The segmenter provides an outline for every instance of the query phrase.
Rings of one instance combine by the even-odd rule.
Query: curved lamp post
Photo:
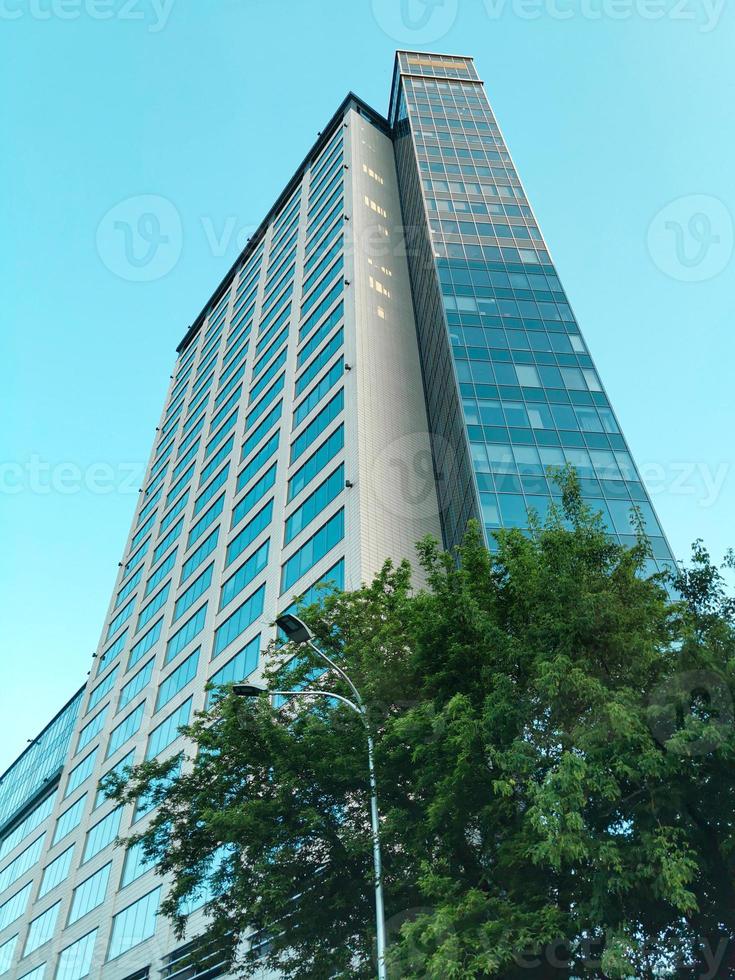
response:
[[[265,695],[289,697],[322,697],[338,700],[360,715],[366,730],[370,792],[371,830],[375,879],[375,892],[378,980],[387,980],[386,963],[386,944],[381,852],[380,844],[377,787],[374,763],[374,746],[367,718],[367,713],[359,691],[345,671],[320,650],[313,641],[313,635],[307,626],[296,616],[285,614],[275,621],[290,642],[307,644],[349,687],[354,697],[354,701],[335,693],[317,689],[298,691],[269,690],[263,686],[252,684],[234,684],[232,690],[237,697],[259,697]]]

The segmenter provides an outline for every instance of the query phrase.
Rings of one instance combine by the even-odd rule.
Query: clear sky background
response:
[[[735,10],[716,0],[450,0],[432,7],[410,0],[26,0],[0,0],[0,47],[6,152],[1,162],[4,350],[0,362],[4,400],[0,457],[2,652],[1,771],[85,680],[112,588],[179,341],[348,89],[385,113],[396,46],[473,55],[596,362],[678,558],[701,535],[718,557],[735,541],[735,453],[733,445],[734,282]],[[169,237],[155,262],[145,265],[145,240],[126,254],[118,221],[149,238]],[[135,223],[150,194],[159,197],[160,228]]]

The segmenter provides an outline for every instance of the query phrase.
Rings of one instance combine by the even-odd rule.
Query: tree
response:
[[[735,977],[735,898],[733,881],[735,610],[721,574],[698,542],[691,567],[670,581],[644,573],[649,552],[642,531],[633,549],[609,541],[600,519],[583,505],[573,472],[565,477],[562,504],[528,533],[499,531],[493,553],[486,549],[479,528],[471,526],[457,556],[444,554],[432,540],[419,545],[427,588],[413,590],[409,564],[386,565],[373,582],[356,591],[330,594],[303,613],[323,649],[359,679],[376,739],[391,976],[412,978]],[[225,691],[186,731],[193,747],[177,777],[172,762],[148,762],[109,784],[114,798],[130,804],[143,794],[158,806],[145,830],[133,836],[172,884],[162,908],[182,932],[193,897],[206,894],[210,938],[228,948],[238,975],[248,978],[265,965],[292,979],[374,976],[373,893],[364,730],[358,717],[331,700],[270,707],[268,700],[244,701]],[[307,651],[273,648],[269,684],[304,684],[317,665]],[[338,679],[324,674],[319,686],[341,692]],[[241,940],[255,933],[269,942],[250,949]],[[284,653],[299,655],[283,668]]]

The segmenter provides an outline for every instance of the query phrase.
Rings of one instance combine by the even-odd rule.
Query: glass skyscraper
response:
[[[390,118],[394,140],[429,419],[433,440],[445,544],[459,542],[468,518],[476,517],[488,528],[526,526],[529,507],[543,518],[558,489],[546,476],[548,467],[576,466],[587,502],[602,513],[610,530],[620,541],[632,544],[631,505],[639,507],[657,563],[669,563],[672,557],[574,316],[471,58],[399,51],[390,102]]]
[[[399,51],[387,120],[352,94],[345,99],[238,259],[181,341],[146,475],[88,683],[65,710],[35,768],[19,760],[0,781],[0,975],[31,980],[194,978],[180,966],[188,945],[207,930],[204,910],[192,909],[189,937],[182,943],[157,913],[164,885],[135,849],[126,854],[112,843],[146,820],[145,807],[117,808],[98,791],[99,780],[110,771],[182,750],[178,731],[206,701],[205,685],[257,677],[275,616],[323,582],[346,589],[370,579],[386,558],[413,557],[415,541],[430,532],[451,548],[474,516],[490,531],[500,526],[527,526],[527,507],[543,515],[558,489],[546,478],[547,467],[572,463],[580,473],[584,493],[620,541],[631,541],[630,507],[639,505],[659,564],[671,556],[541,236],[471,59]],[[224,976],[214,959],[204,977]]]

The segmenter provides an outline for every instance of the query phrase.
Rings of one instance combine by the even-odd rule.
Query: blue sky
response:
[[[6,97],[4,130],[16,152],[0,161],[3,201],[2,268],[7,277],[5,347],[0,363],[4,396],[0,488],[4,527],[1,568],[3,695],[0,771],[86,678],[111,591],[179,340],[348,89],[385,112],[396,46],[473,54],[574,308],[677,556],[685,557],[692,539],[702,536],[718,557],[734,540],[733,362],[735,86],[735,10],[718,0],[474,0],[239,0],[1,0],[0,63]],[[155,262],[145,265],[145,253],[120,253],[117,221],[135,224],[152,194],[162,223],[139,226],[144,240],[168,239]]]

